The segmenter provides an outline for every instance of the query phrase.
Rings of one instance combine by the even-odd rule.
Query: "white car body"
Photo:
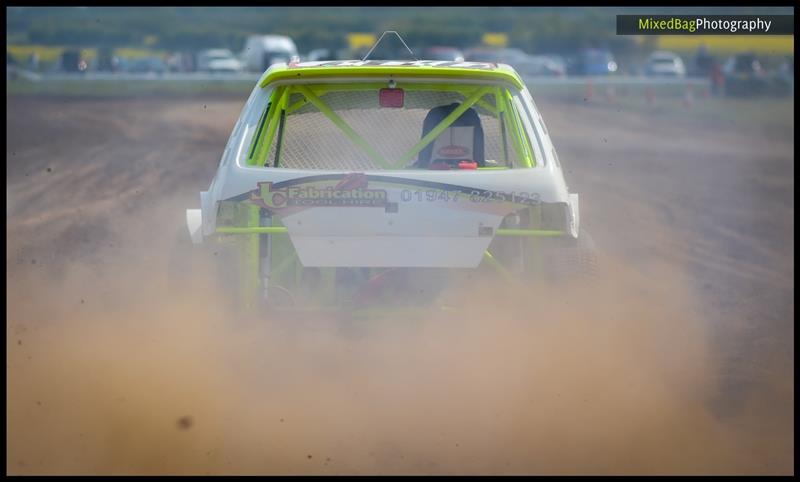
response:
[[[462,170],[442,171],[418,169],[376,170],[357,171],[369,180],[370,185],[385,190],[389,202],[397,206],[395,211],[365,207],[315,207],[279,216],[303,265],[322,267],[476,267],[504,219],[515,210],[510,203],[499,204],[495,207],[469,202],[462,208],[444,203],[424,203],[404,198],[403,189],[409,186],[434,186],[457,191],[523,194],[542,203],[562,203],[565,210],[566,225],[564,229],[568,236],[577,238],[579,231],[578,195],[569,192],[555,149],[528,89],[524,87],[514,101],[535,152],[537,163],[535,167],[503,170]],[[271,87],[254,88],[230,137],[210,188],[200,194],[200,209],[187,210],[187,222],[194,243],[216,233],[218,211],[221,201],[245,199],[259,186],[268,182],[273,186],[286,186],[305,182],[309,179],[339,178],[354,174],[351,170],[312,170],[247,166],[244,161],[248,145],[269,97]],[[278,66],[274,66],[261,77],[263,81]],[[503,64],[491,68],[514,70]],[[324,62],[310,62],[297,67],[308,66]],[[428,76],[419,81],[436,82]]]
[[[678,55],[671,52],[659,51],[653,53],[648,57],[645,68],[645,74],[649,76],[659,76],[682,77],[686,77],[686,69],[682,60]]]

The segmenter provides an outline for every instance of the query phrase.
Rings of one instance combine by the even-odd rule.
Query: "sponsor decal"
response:
[[[346,206],[366,206],[385,207],[391,204],[388,200],[388,191],[383,189],[368,189],[368,183],[388,184],[390,189],[400,202],[456,202],[463,201],[473,203],[507,203],[535,206],[542,202],[539,193],[518,191],[497,191],[426,180],[354,173],[349,175],[329,174],[301,177],[278,182],[259,182],[257,189],[234,196],[225,200],[231,202],[249,202],[274,211],[291,206],[304,207],[345,205]]]
[[[385,207],[388,202],[388,196],[386,191],[381,189],[369,189],[366,174],[350,174],[345,176],[335,185],[320,186],[310,183],[293,185],[274,190],[272,182],[260,182],[256,190],[250,192],[250,202],[273,211],[289,207]]]

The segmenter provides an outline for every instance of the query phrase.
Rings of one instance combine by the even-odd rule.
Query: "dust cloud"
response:
[[[599,277],[570,287],[544,285],[510,286],[496,280],[475,285],[456,310],[358,321],[320,315],[301,319],[260,318],[232,315],[208,267],[181,274],[178,288],[170,271],[171,235],[182,222],[182,203],[164,203],[144,217],[113,227],[112,244],[62,262],[57,271],[8,254],[7,372],[8,472],[16,474],[682,474],[792,473],[792,408],[763,409],[766,398],[756,393],[732,413],[719,410],[721,364],[679,264],[630,265],[602,255]],[[791,401],[792,383],[778,373],[771,388]]]
[[[588,226],[601,252],[597,278],[575,286],[509,285],[490,279],[443,295],[457,300],[457,310],[357,320],[332,316],[251,318],[231,311],[206,252],[193,270],[175,263],[175,230],[183,228],[185,207],[197,206],[197,191],[208,185],[243,100],[130,99],[102,100],[9,98],[7,135],[7,473],[18,474],[793,474],[793,182],[793,117],[768,136],[753,129],[728,127],[728,118],[703,126],[636,114],[556,103],[544,113],[574,185],[581,194],[582,223]]]

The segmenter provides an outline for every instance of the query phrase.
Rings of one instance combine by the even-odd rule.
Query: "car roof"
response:
[[[416,61],[406,60],[341,60],[337,61],[321,61],[286,64],[282,63],[271,66],[264,74],[259,82],[261,88],[278,81],[290,79],[322,79],[336,77],[386,77],[451,77],[458,80],[476,80],[503,81],[511,84],[520,89],[524,89],[524,83],[514,69],[508,65],[482,62],[466,62],[427,60]]]

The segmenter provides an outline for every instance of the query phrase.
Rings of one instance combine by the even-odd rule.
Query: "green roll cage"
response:
[[[396,88],[408,91],[439,91],[456,92],[464,98],[463,102],[416,144],[398,159],[393,162],[383,157],[376,149],[325,103],[322,97],[331,92],[350,91],[375,91],[386,87],[386,83],[370,82],[355,82],[348,84],[325,83],[309,85],[300,84],[276,86],[271,93],[268,104],[263,113],[248,151],[245,165],[265,167],[268,150],[277,136],[275,167],[279,167],[281,131],[286,117],[310,102],[352,141],[367,153],[372,160],[383,169],[399,169],[432,142],[470,107],[477,104],[501,121],[503,136],[508,128],[514,146],[521,158],[522,167],[531,168],[537,165],[529,137],[525,133],[520,116],[512,101],[513,93],[503,86],[438,83],[420,83],[402,80],[397,82]],[[300,94],[302,98],[289,106],[289,100],[292,94]],[[487,99],[493,99],[493,105]]]
[[[394,162],[385,158],[366,140],[324,102],[325,95],[331,92],[360,90],[365,91],[376,90],[387,87],[387,82],[370,81],[364,82],[303,84],[278,82],[270,85],[265,79],[260,88],[273,87],[268,103],[261,116],[247,152],[246,163],[247,167],[265,167],[270,147],[277,137],[277,141],[274,167],[280,167],[280,141],[286,116],[311,103],[351,140],[368,154],[373,161],[384,169],[397,169],[409,161],[432,142],[470,107],[478,105],[500,120],[502,136],[508,131],[523,168],[534,168],[537,164],[530,138],[526,133],[520,115],[513,102],[513,93],[505,85],[461,84],[438,82],[425,82],[397,79],[396,88],[412,91],[446,91],[459,93],[465,99],[458,107],[404,154]],[[286,235],[289,231],[276,219],[270,216],[271,226],[262,225],[260,207],[253,205],[239,203],[233,214],[233,226],[217,226],[216,233],[224,235],[244,235],[242,255],[240,261],[242,269],[245,307],[255,306],[261,283],[259,266],[260,236]],[[297,267],[298,261],[288,238],[281,236],[271,244],[273,259],[279,252],[283,257],[271,270],[272,276],[280,276]],[[534,242],[537,237],[563,236],[565,231],[534,229],[498,229],[495,235],[518,237]],[[508,277],[512,274],[487,249],[483,259],[503,275]],[[300,94],[301,99],[289,105],[291,94]],[[505,169],[508,167],[485,167],[478,170]],[[532,207],[531,212],[538,212],[538,207]]]

